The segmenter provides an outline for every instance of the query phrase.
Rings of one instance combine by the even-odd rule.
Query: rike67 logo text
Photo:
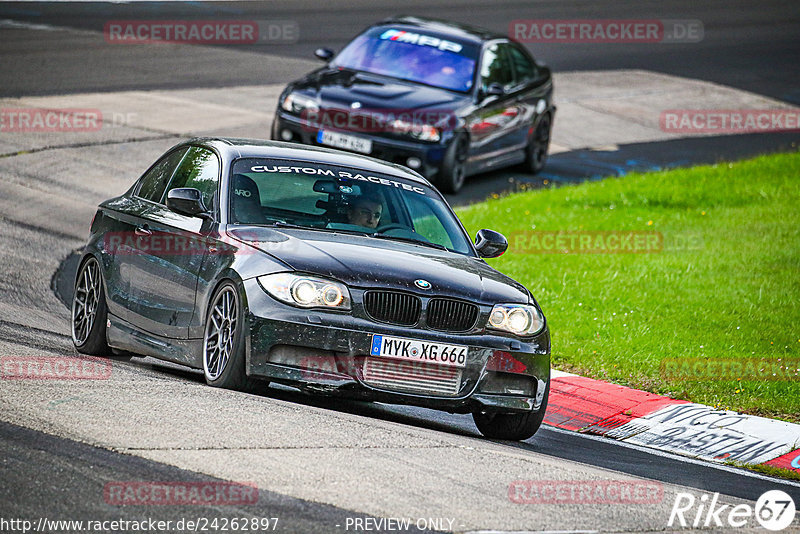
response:
[[[675,501],[667,525],[669,527],[699,528],[720,527],[754,527],[753,518],[762,527],[771,531],[781,531],[791,525],[794,520],[796,511],[795,504],[791,496],[781,490],[770,490],[760,496],[754,507],[748,504],[729,505],[719,503],[719,492],[712,495],[704,494],[698,498],[690,493],[677,493]]]

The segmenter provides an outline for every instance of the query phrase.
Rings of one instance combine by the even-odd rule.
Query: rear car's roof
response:
[[[392,25],[394,24],[408,26],[448,35],[453,38],[466,42],[471,42],[475,44],[479,44],[485,41],[495,39],[508,39],[508,36],[500,33],[468,25],[435,19],[409,16],[399,16],[385,19],[372,26]]]

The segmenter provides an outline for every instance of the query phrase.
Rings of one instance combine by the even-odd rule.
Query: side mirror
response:
[[[489,85],[485,91],[485,97],[492,96],[503,96],[505,93],[505,89],[500,83],[494,82]]]
[[[475,246],[480,256],[484,258],[493,258],[501,255],[508,249],[508,241],[503,235],[496,231],[485,229],[477,231]]]
[[[334,54],[333,50],[326,48],[319,48],[315,50],[314,55],[319,59],[328,62],[333,58]]]
[[[174,188],[168,192],[166,202],[167,207],[171,210],[177,213],[190,216],[201,216],[206,215],[208,211],[202,199],[202,194],[198,189],[192,188]]]

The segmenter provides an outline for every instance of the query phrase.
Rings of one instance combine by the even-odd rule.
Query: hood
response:
[[[456,114],[458,109],[469,102],[469,96],[419,84],[394,80],[390,78],[346,69],[331,69],[325,68],[310,74],[302,80],[295,83],[293,89],[318,99],[323,109],[330,108],[349,109],[353,102],[360,102],[361,109],[376,110],[385,110],[391,112],[434,108],[443,109]]]
[[[491,268],[482,259],[402,242],[363,236],[295,229],[281,229],[249,227],[228,231],[233,238],[246,243],[278,259],[295,270],[338,280],[354,288],[380,288],[405,290],[424,296],[450,296],[484,304],[507,302],[528,303],[528,293],[521,284]],[[413,282],[422,278],[431,284],[431,290],[418,289]]]

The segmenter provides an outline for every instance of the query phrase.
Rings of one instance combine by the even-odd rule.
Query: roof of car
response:
[[[225,157],[232,159],[243,157],[270,158],[322,163],[356,168],[361,170],[398,176],[429,185],[426,179],[414,171],[403,166],[369,157],[328,148],[303,145],[292,143],[254,139],[217,137],[197,137],[189,140],[181,144],[202,144],[215,148]]]
[[[419,28],[446,34],[452,37],[471,42],[480,43],[487,40],[496,39],[508,39],[507,35],[486,29],[465,24],[436,19],[411,16],[397,16],[382,20],[374,26],[394,24],[400,24]]]

